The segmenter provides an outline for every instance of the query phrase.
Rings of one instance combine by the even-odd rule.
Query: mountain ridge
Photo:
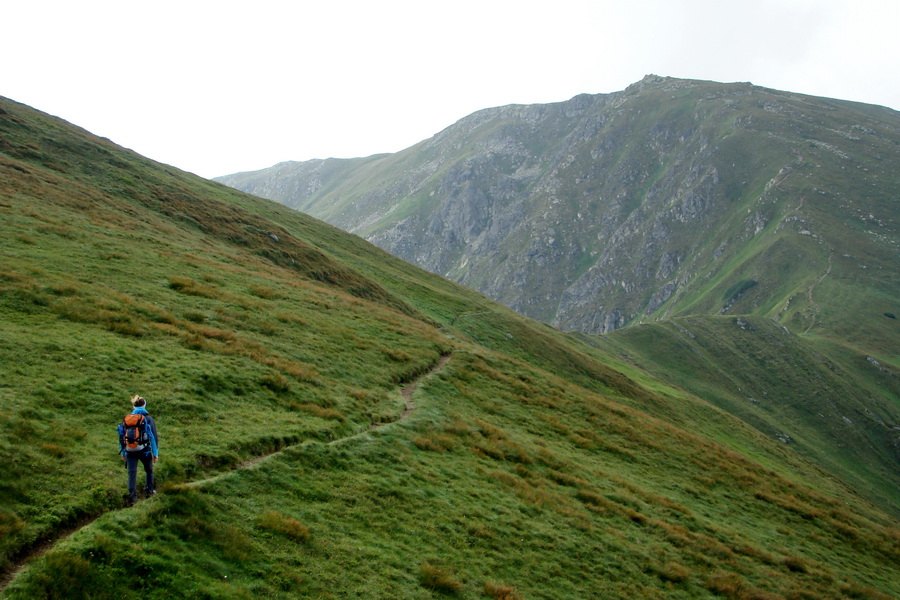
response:
[[[798,332],[817,328],[817,314],[829,308],[809,291],[844,270],[889,268],[898,241],[893,203],[900,185],[888,165],[895,164],[900,133],[899,113],[882,107],[776,91],[747,84],[721,84],[649,76],[619,93],[577,96],[566,102],[543,105],[514,105],[478,111],[419,144],[395,154],[315,163],[329,171],[324,179],[305,173],[312,163],[284,163],[277,168],[216,179],[304,211],[361,236],[407,260],[473,288],[529,316],[569,331],[608,332],[627,324],[699,312],[752,313],[772,317]],[[853,315],[868,337],[881,338],[880,313],[893,311],[894,301],[876,300],[883,310]],[[783,272],[777,282],[763,277],[772,268]],[[853,220],[874,226],[859,232]],[[692,240],[698,229],[711,235]],[[799,255],[811,266],[797,265]],[[730,289],[743,291],[727,298]]]

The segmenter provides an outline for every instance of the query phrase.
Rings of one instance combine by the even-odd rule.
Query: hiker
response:
[[[125,417],[118,427],[120,453],[127,469],[128,477],[128,501],[131,506],[137,501],[137,470],[139,461],[143,465],[146,476],[146,481],[144,489],[145,497],[149,497],[155,494],[154,472],[154,465],[158,459],[158,434],[154,420],[147,411],[145,398],[135,394],[131,400],[133,412]]]

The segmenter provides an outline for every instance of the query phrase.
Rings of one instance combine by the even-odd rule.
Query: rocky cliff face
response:
[[[769,90],[746,84],[721,84],[650,76],[622,92],[605,95],[582,95],[558,104],[501,107],[477,112],[420,144],[397,154],[358,159],[285,163],[263,171],[220,178],[224,183],[292,206],[360,235],[404,259],[465,284],[521,312],[567,330],[607,332],[631,323],[688,313],[748,312],[772,316],[800,330],[823,324],[828,302],[814,297],[810,287],[824,273],[856,278],[862,254],[872,274],[890,270],[897,251],[896,204],[900,189],[895,167],[900,161],[900,115],[888,109]]]

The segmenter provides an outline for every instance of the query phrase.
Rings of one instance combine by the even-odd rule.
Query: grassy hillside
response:
[[[581,343],[301,214],[149,161],[65,123],[8,100],[0,100],[0,506],[0,566],[3,598],[118,598],[138,590],[158,598],[694,598],[888,598],[899,594],[897,521],[827,472],[728,414],[604,350]],[[147,397],[161,435],[160,495],[125,509],[125,479],[113,431],[134,392]],[[409,413],[401,387],[417,382]]]
[[[822,466],[883,506],[900,507],[900,454],[897,407],[900,402],[900,383],[895,375],[874,360],[855,359],[860,363],[849,369],[783,327],[765,318],[723,316],[686,318],[628,328],[590,341],[624,356],[650,373],[713,403]]]

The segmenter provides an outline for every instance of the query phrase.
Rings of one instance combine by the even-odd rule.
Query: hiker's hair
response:
[[[131,399],[131,402],[134,407],[141,407],[145,406],[146,402],[146,400],[142,397],[138,395],[134,395]]]

